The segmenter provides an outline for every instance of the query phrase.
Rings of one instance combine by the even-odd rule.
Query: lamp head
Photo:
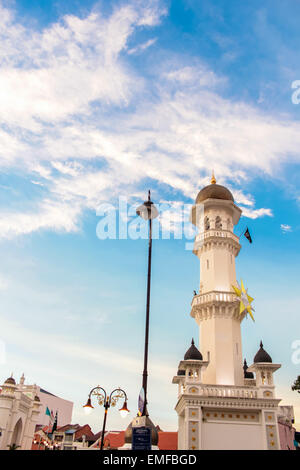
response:
[[[92,409],[94,408],[91,403],[91,398],[89,397],[86,404],[83,406],[84,410],[87,415],[91,413]]]
[[[119,410],[122,418],[124,418],[128,415],[129,411],[127,407],[127,401],[125,400],[122,408]]]
[[[148,200],[146,201],[136,209],[136,211],[137,215],[141,217],[145,220],[153,219],[157,217],[159,213],[157,209],[153,203],[150,198],[150,191],[149,189],[148,196]]]

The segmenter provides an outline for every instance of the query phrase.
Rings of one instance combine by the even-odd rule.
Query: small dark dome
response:
[[[187,351],[184,356],[184,360],[202,360],[203,358],[201,352],[196,348],[194,344],[194,340],[192,339],[191,345],[189,349]]]
[[[247,372],[248,367],[246,359],[244,359],[244,367],[243,365],[244,373],[244,378],[248,379],[252,379],[254,378],[254,374],[251,372]]]
[[[177,376],[184,376],[185,374],[185,370],[180,369],[182,370],[178,369],[177,374]]]
[[[35,395],[34,400],[35,401],[40,402],[40,400],[39,396]]]
[[[7,384],[16,385],[15,379],[11,376],[12,377],[7,378],[5,382],[3,383]]]
[[[229,200],[234,201],[234,199],[231,192],[225,187],[224,186],[213,183],[203,188],[198,194],[196,198],[196,204],[200,203],[210,198],[216,199]]]
[[[263,363],[267,362],[272,363],[272,359],[268,353],[263,349],[263,344],[261,340],[260,344],[260,348],[256,354],[254,358],[254,363],[258,363],[263,362]]]

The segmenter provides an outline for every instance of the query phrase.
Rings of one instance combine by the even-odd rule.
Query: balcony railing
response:
[[[194,296],[192,302],[192,306],[199,305],[206,303],[217,301],[217,302],[221,301],[226,302],[232,302],[237,300],[236,294],[231,292],[213,291],[207,293],[196,295]]]
[[[199,390],[198,395],[206,397],[219,397],[238,398],[257,399],[257,390],[255,387],[251,387],[223,385],[205,385],[201,384],[203,385],[197,386]]]
[[[211,229],[196,235],[195,240],[195,242],[202,242],[206,239],[209,238],[221,237],[222,238],[229,238],[239,243],[239,237],[232,232],[228,230],[221,230]]]

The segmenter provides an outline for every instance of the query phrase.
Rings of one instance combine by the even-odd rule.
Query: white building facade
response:
[[[9,377],[4,383],[0,394],[0,426],[1,430],[0,445],[0,450],[7,450],[11,447],[27,450],[31,449],[35,428],[38,422],[38,418],[41,404],[38,396],[34,393],[31,395],[25,394],[17,385],[13,377]]]
[[[53,424],[53,420],[46,413],[47,407],[51,413],[53,410],[53,418],[57,411],[58,418],[57,423],[58,427],[71,423],[72,417],[73,403],[56,396],[46,391],[35,384],[31,385],[25,384],[25,378],[23,374],[18,384],[12,376],[5,381],[0,392],[0,450],[8,450],[14,443],[20,450],[27,450],[31,448],[35,430],[37,425],[46,426]]]
[[[178,438],[178,449],[200,450],[235,449],[280,449],[277,419],[279,399],[276,398],[273,374],[281,365],[272,363],[272,359],[263,348],[262,343],[251,367],[243,363],[241,333],[241,323],[247,314],[247,310],[241,311],[240,302],[232,286],[239,287],[236,279],[235,260],[240,250],[239,238],[234,234],[233,229],[238,222],[242,211],[235,204],[231,192],[223,186],[217,184],[213,175],[211,183],[200,191],[192,209],[191,220],[198,230],[194,245],[194,251],[200,262],[200,286],[199,293],[195,293],[192,303],[191,315],[199,326],[200,352],[193,342],[180,365],[177,373],[172,382],[178,385],[178,400],[176,406],[179,421]]]

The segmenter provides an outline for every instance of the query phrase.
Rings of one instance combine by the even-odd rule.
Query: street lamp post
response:
[[[127,407],[127,403],[128,399],[125,391],[119,388],[114,389],[108,396],[106,392],[101,386],[96,386],[89,393],[87,402],[84,406],[86,412],[89,413],[94,407],[92,406],[91,399],[92,396],[95,396],[100,406],[104,406],[105,410],[104,415],[102,432],[100,450],[103,450],[104,438],[105,431],[106,425],[107,413],[110,406],[115,406],[120,398],[124,398],[124,402],[122,408],[119,410],[122,417],[126,417],[129,412]]]
[[[152,244],[152,220],[158,216],[158,211],[157,209],[151,200],[150,196],[150,189],[148,192],[148,200],[144,202],[144,204],[138,207],[136,211],[138,215],[149,222],[149,229],[148,252],[148,262],[147,285],[146,312],[145,338],[144,351],[144,361],[143,378],[142,385],[144,392],[144,404],[143,409],[141,413],[142,416],[148,416],[147,403],[147,393],[148,371],[148,356],[149,334],[149,325],[150,303],[151,272]]]

